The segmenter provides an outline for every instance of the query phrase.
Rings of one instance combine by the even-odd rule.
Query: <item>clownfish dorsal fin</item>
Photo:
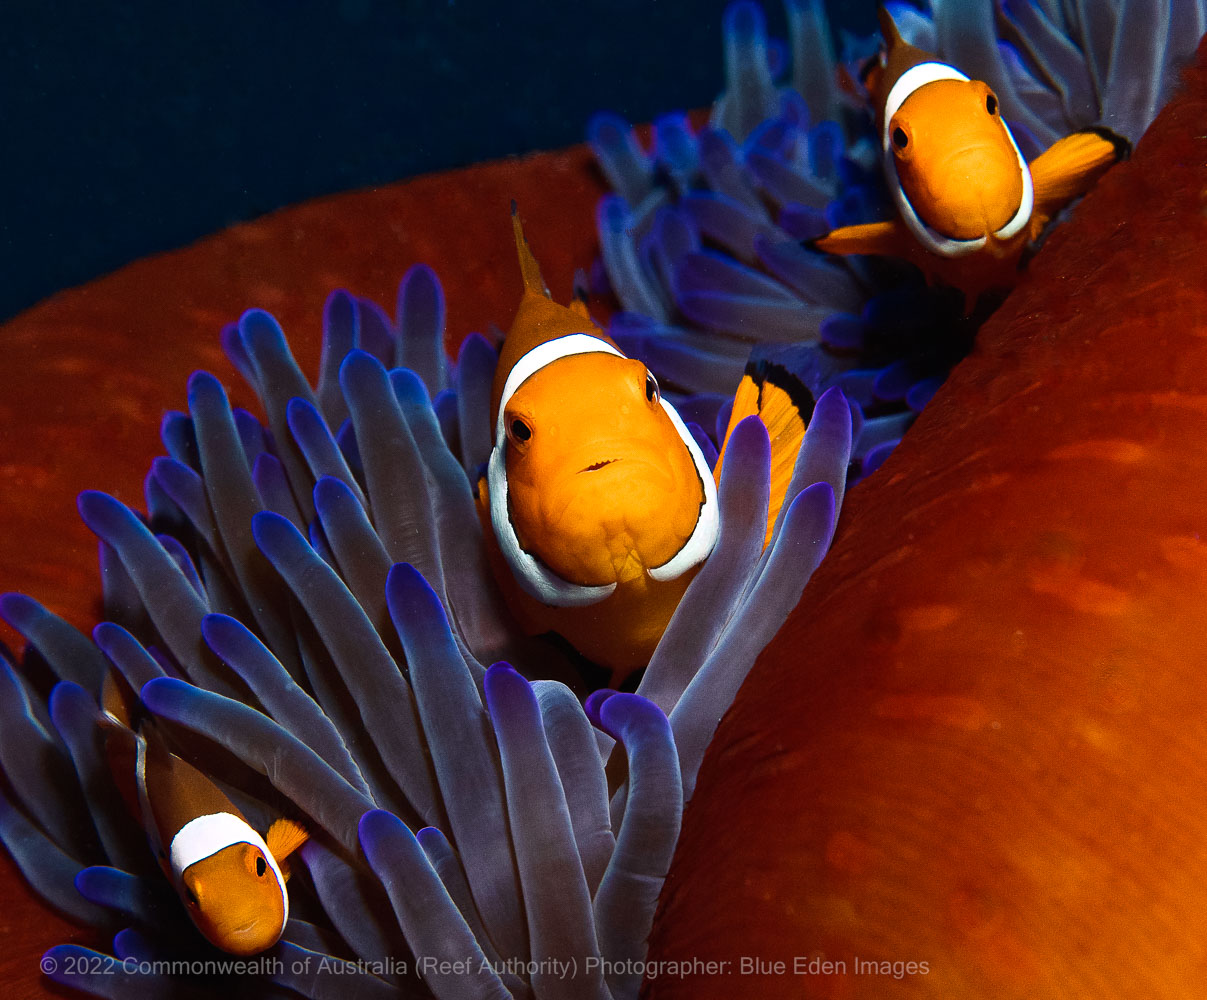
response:
[[[283,877],[288,880],[291,873],[287,858],[309,840],[309,834],[300,823],[282,816],[272,823],[265,835],[265,842],[281,870]]]
[[[516,200],[511,201],[511,212],[516,246],[526,295],[533,294],[550,299],[550,294],[541,274],[540,268],[527,242],[519,215]]]
[[[882,35],[889,53],[905,44],[900,32],[895,23],[891,14],[885,6],[881,5],[877,11],[877,15]]]

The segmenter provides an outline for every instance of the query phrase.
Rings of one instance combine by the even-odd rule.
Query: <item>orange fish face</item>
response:
[[[205,937],[218,948],[236,955],[254,955],[272,946],[281,936],[285,919],[284,891],[262,851],[251,843],[234,843],[191,865],[182,872],[180,889],[192,920]]]
[[[560,358],[523,382],[505,405],[504,426],[507,436],[506,463],[510,514],[519,544],[566,581],[588,587],[630,581],[671,560],[693,534],[706,496],[693,458],[661,402],[657,382],[640,361],[608,354],[590,353]]]
[[[886,132],[902,191],[922,222],[943,236],[957,240],[972,240],[993,235],[1008,225],[1019,212],[1025,194],[1024,165],[1001,115],[996,96],[984,82],[944,79],[926,83],[908,96],[891,118]]]

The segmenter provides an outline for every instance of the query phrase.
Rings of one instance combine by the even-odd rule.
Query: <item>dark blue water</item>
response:
[[[138,257],[184,244],[222,227],[316,195],[382,183],[420,173],[580,141],[588,115],[606,107],[641,122],[665,111],[708,104],[722,84],[720,19],[727,0],[580,0],[574,3],[461,0],[222,0],[170,3],[142,0],[91,5],[14,0],[0,8],[0,318],[6,318],[58,289],[89,280]],[[872,29],[872,2],[836,4],[835,24],[866,32]],[[772,33],[783,35],[784,12],[772,1],[766,6]]]

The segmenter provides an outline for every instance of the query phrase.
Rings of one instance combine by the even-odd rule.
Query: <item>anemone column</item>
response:
[[[1111,172],[1035,259],[1022,283],[874,481],[854,490],[837,543],[794,613],[749,676],[706,755],[652,935],[650,961],[713,959],[731,962],[727,975],[664,975],[645,984],[647,997],[1098,997],[1198,995],[1207,961],[1207,619],[1203,604],[1207,579],[1207,266],[1203,261],[1207,175],[1207,49],[1197,67],[1139,145],[1132,161]],[[743,958],[763,960],[757,980],[740,978]]]

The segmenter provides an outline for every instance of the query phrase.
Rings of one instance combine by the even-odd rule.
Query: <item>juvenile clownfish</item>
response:
[[[971,312],[980,293],[1013,286],[1022,252],[1063,206],[1087,191],[1106,169],[1131,152],[1126,140],[1101,127],[1069,134],[1027,165],[1001,113],[998,98],[986,83],[974,80],[922,50],[905,42],[888,12],[881,7],[879,17],[887,49],[866,71],[865,84],[875,106],[885,177],[900,218],[893,221],[842,227],[812,242],[815,248],[838,254],[871,254],[904,257],[917,265],[930,281],[937,280],[964,292],[966,312]]]
[[[712,550],[719,531],[717,480],[687,427],[644,364],[623,354],[592,320],[579,299],[566,308],[551,300],[513,207],[513,227],[525,287],[520,306],[501,351],[492,392],[493,449],[476,493],[492,568],[510,608],[531,635],[555,630],[589,659],[612,670],[614,683],[646,664],[689,583]],[[736,397],[730,430],[745,416],[758,413],[768,425],[772,443],[772,501],[769,524],[775,522],[814,401],[808,391],[780,367],[766,364],[752,367]]]
[[[141,817],[159,865],[180,896],[193,923],[211,944],[234,955],[250,956],[268,949],[280,938],[289,915],[287,884],[290,873],[286,858],[309,838],[305,830],[291,819],[276,819],[263,838],[247,821],[243,814],[208,777],[165,747],[153,728],[134,734],[122,716],[106,710],[110,722],[104,743],[109,766],[128,806]]]

